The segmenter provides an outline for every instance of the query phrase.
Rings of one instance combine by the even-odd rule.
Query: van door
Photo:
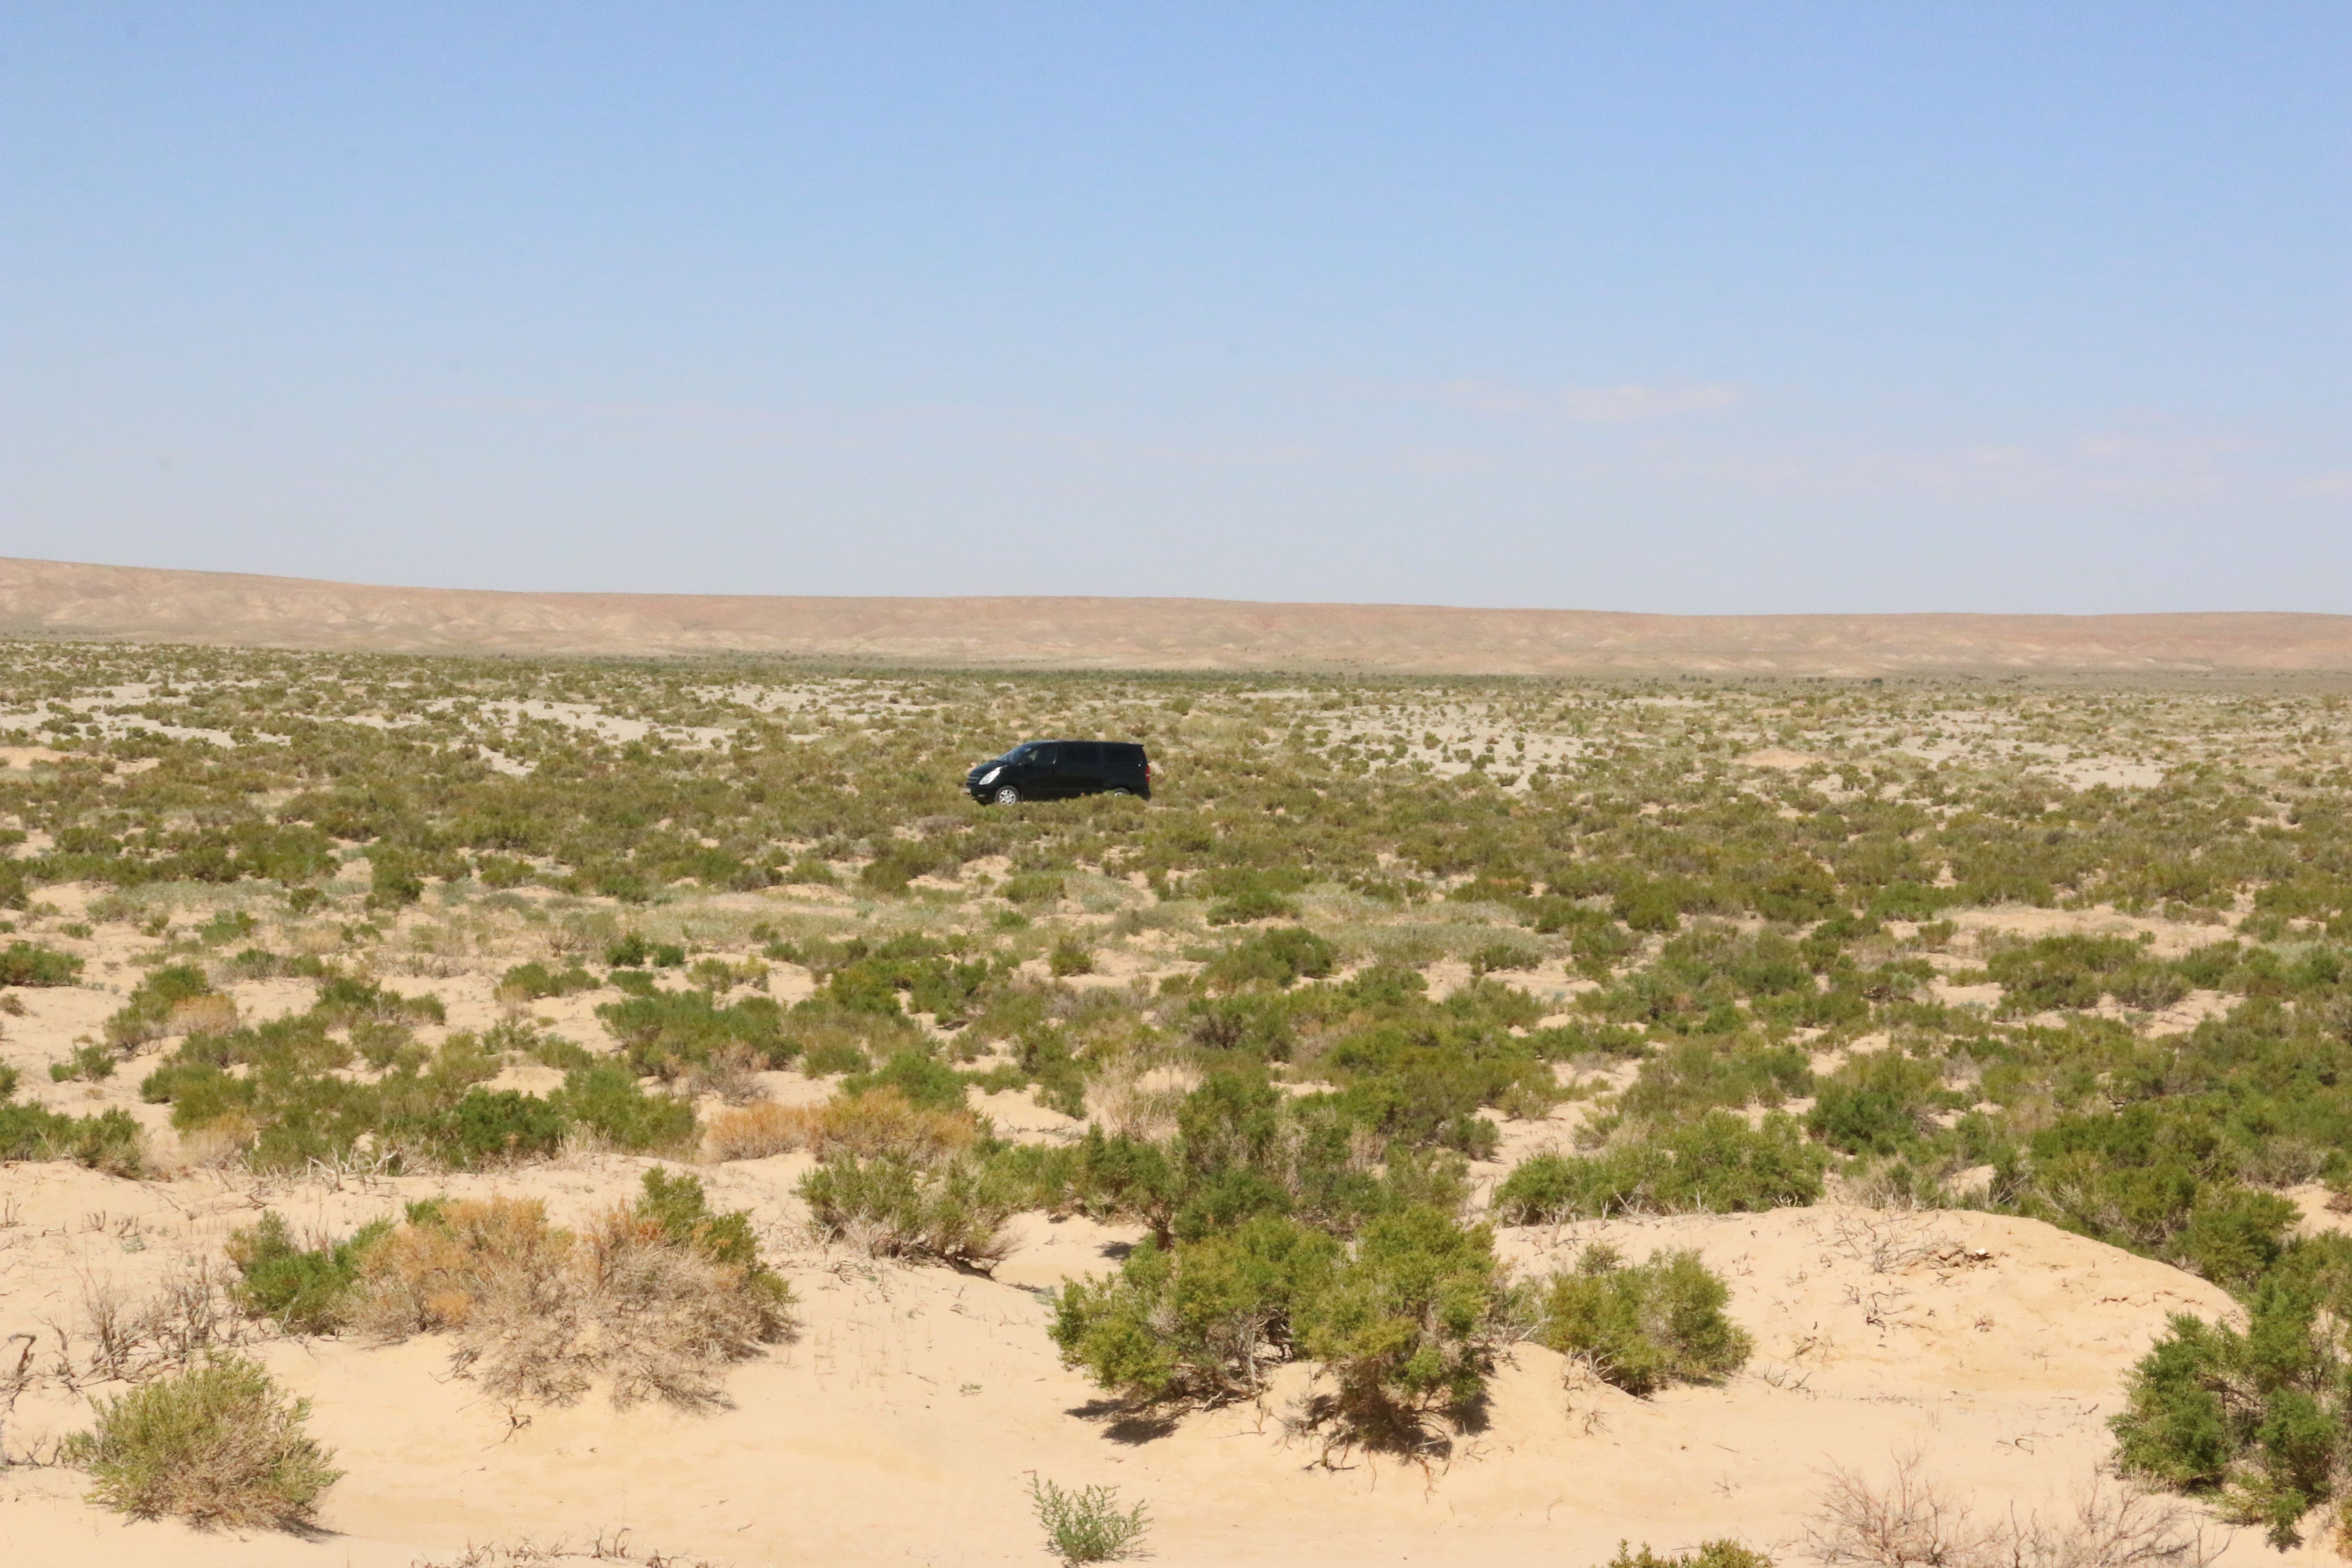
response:
[[[1062,758],[1059,769],[1065,793],[1072,796],[1097,793],[1105,788],[1103,746],[1097,742],[1064,742],[1060,748]]]
[[[1027,747],[1018,783],[1024,796],[1034,799],[1055,798],[1062,794],[1058,765],[1059,746],[1050,742],[1039,742]]]

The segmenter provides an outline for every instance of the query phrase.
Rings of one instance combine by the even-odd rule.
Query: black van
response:
[[[1024,742],[1002,756],[973,767],[967,775],[966,789],[981,804],[1013,805],[1027,800],[1044,800],[1108,793],[1150,798],[1151,769],[1141,744],[1087,741],[1045,741]]]

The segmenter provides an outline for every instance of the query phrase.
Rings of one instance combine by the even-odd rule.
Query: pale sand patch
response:
[[[1768,747],[1744,755],[1738,759],[1742,765],[1757,768],[1792,772],[1824,763],[1825,759],[1812,754],[1780,747]]]
[[[2298,1235],[2311,1236],[2327,1233],[2352,1234],[2352,1213],[2339,1212],[2329,1206],[2332,1195],[2323,1184],[2312,1183],[2284,1190],[2283,1194],[2295,1204],[2301,1215],[2294,1230]]]
[[[2231,933],[2222,927],[2121,913],[2109,905],[2102,904],[2076,910],[2021,905],[1954,909],[1944,916],[1964,933],[1994,933],[2031,940],[2049,936],[2076,934],[2126,937],[2137,941],[2146,933],[2155,937],[2147,949],[2152,958],[2177,958],[2196,948],[2226,939]]]

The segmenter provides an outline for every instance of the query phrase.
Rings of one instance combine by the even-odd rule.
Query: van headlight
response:
[[[977,782],[981,785],[985,786],[995,779],[1003,769],[999,767],[990,767],[987,771],[981,774]]]

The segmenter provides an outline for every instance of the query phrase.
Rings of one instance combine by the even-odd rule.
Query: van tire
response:
[[[996,787],[992,797],[992,803],[1001,805],[1013,805],[1021,803],[1022,797],[1018,789],[1010,784]]]

